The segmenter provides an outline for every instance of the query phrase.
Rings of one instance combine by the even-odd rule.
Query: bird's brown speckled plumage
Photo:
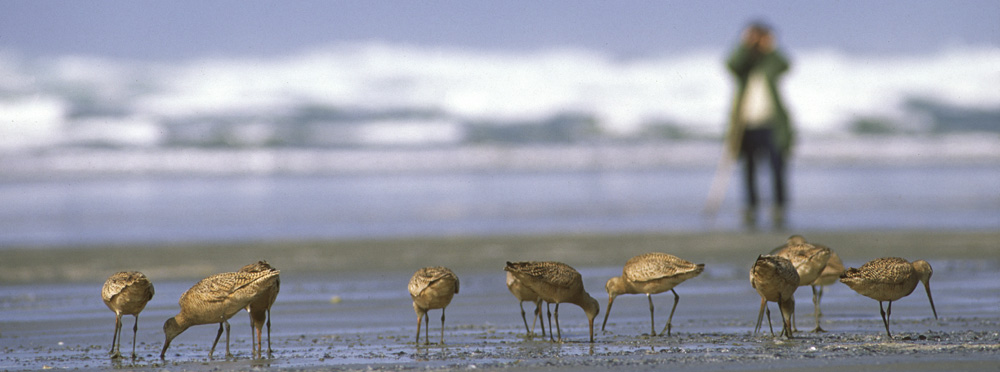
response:
[[[414,311],[418,317],[416,342],[419,343],[419,337],[421,322],[426,315],[428,310],[435,309],[442,309],[441,322],[442,326],[440,343],[443,344],[444,334],[445,309],[450,303],[454,295],[458,293],[460,288],[459,278],[450,269],[443,267],[424,267],[415,272],[408,284],[408,289],[412,299]],[[429,318],[428,316],[425,334],[425,342],[429,344]]]
[[[771,251],[771,254],[785,257],[793,263],[800,277],[800,286],[810,285],[813,293],[814,313],[816,326],[812,332],[825,332],[820,325],[820,319],[821,311],[819,305],[822,294],[822,286],[835,283],[844,270],[843,265],[838,256],[828,247],[818,244],[810,244],[802,235],[793,235],[787,239],[785,245],[778,247]],[[793,331],[797,331],[794,316],[792,322]],[[836,257],[836,262],[831,266],[834,257]]]
[[[804,286],[809,285],[819,277],[825,268],[829,260],[832,251],[827,247],[820,245],[814,245],[807,242],[804,237],[797,235],[793,235],[787,240],[786,244],[774,250],[771,254],[783,257],[790,260],[799,275],[800,282],[798,286]]]
[[[755,329],[755,333],[761,328],[763,314],[767,312],[768,320],[770,325],[770,313],[766,306],[767,301],[778,303],[783,319],[782,335],[792,338],[791,317],[794,313],[794,291],[798,287],[799,279],[797,272],[791,262],[784,257],[773,255],[763,255],[758,257],[751,269],[749,278],[752,286],[761,297],[761,304]]]
[[[263,289],[257,299],[250,303],[246,308],[250,315],[252,331],[252,353],[257,357],[262,357],[262,329],[265,324],[267,325],[268,351],[268,357],[273,353],[271,346],[270,336],[271,322],[270,312],[273,305],[280,290],[280,274],[271,282],[272,285]],[[267,261],[261,260],[244,266],[238,271],[249,273],[264,272],[275,270]]]
[[[859,268],[850,268],[845,271],[840,280],[849,287],[860,294],[880,302],[880,310],[888,337],[892,337],[889,328],[892,302],[900,299],[912,293],[919,281],[923,283],[935,317],[937,316],[929,286],[929,281],[933,273],[931,266],[925,260],[918,260],[911,263],[905,259],[897,257],[887,257],[873,260],[866,263]],[[889,301],[888,311],[883,309],[882,301]]]
[[[650,295],[672,290],[674,296],[674,303],[667,324],[660,333],[666,332],[669,336],[672,326],[672,318],[680,296],[672,289],[681,282],[699,275],[704,269],[704,264],[696,264],[665,253],[652,252],[634,256],[627,261],[623,268],[623,274],[619,277],[613,277],[607,281],[606,288],[609,298],[602,329],[604,330],[615,298],[622,294],[646,294],[650,307],[651,327],[651,335],[655,335],[654,307]]]
[[[558,319],[558,312],[560,303],[571,303],[581,307],[589,319],[590,341],[594,342],[593,331],[593,322],[599,312],[599,303],[587,293],[584,287],[581,274],[573,268],[563,263],[553,262],[525,261],[527,262],[506,262],[505,271],[512,273],[517,279],[540,296],[546,302],[556,304],[555,310],[557,334],[561,342],[561,330]],[[552,339],[552,325],[550,317],[549,329],[550,339]]]
[[[122,315],[133,315],[135,319],[133,330],[133,346],[132,359],[136,359],[135,348],[135,339],[137,331],[138,316],[155,293],[154,286],[143,273],[136,271],[124,271],[113,274],[107,279],[102,288],[102,299],[106,306],[116,314],[115,328],[112,345],[109,351],[113,358],[120,358],[121,320]]]
[[[164,324],[164,332],[166,337],[161,354],[161,359],[165,358],[165,353],[173,338],[192,326],[206,324],[220,324],[220,328],[209,354],[210,359],[224,328],[227,335],[227,347],[226,358],[232,357],[229,348],[229,328],[228,319],[247,307],[251,303],[258,299],[265,290],[273,286],[280,272],[276,270],[256,272],[233,272],[216,274],[203,279],[182,294],[179,301],[181,309],[179,314],[167,320]]]

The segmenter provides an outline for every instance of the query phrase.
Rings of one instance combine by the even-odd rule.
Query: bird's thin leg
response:
[[[263,358],[262,347],[262,325],[258,325],[255,330],[256,336],[256,343],[255,347],[256,349],[256,353],[255,353],[257,358]]]
[[[547,315],[549,322],[549,331],[550,341],[555,341],[554,335],[551,331],[552,325],[552,314],[550,306],[550,303],[546,302],[546,309]],[[558,304],[557,307],[558,309]]]
[[[417,329],[415,342],[419,345],[419,336],[421,328],[423,322],[423,318],[424,314],[418,313]]]
[[[561,328],[559,322],[559,318],[558,314],[559,310],[559,303],[556,303],[555,310],[555,318],[556,326],[558,334],[558,342],[561,342]]]
[[[766,300],[763,296],[762,298],[761,305],[760,307],[754,332],[755,333],[759,332],[759,331],[761,327],[764,313],[766,306]]]
[[[647,297],[649,305],[651,322],[651,336],[656,336],[655,327],[654,309],[654,305],[650,294],[647,293]]]
[[[526,329],[526,333],[527,333],[529,337],[532,333],[531,329],[528,326],[526,320],[526,313],[524,309],[523,308],[523,301],[520,301],[519,304],[521,312],[522,318],[524,324]]]
[[[230,325],[227,320],[224,320],[223,324],[225,325],[226,337],[226,359],[234,358],[230,351]]]
[[[790,331],[798,332],[797,326],[795,324],[795,315],[793,311],[790,316],[789,320],[790,326]],[[782,302],[778,302],[779,307],[779,311],[783,313],[781,306]],[[784,317],[783,319],[783,325],[784,323]]]
[[[209,357],[211,359],[214,352],[214,350],[224,330],[223,323],[219,322],[219,329],[216,337],[210,350]]]
[[[425,344],[429,345],[430,344],[429,339],[429,314],[428,314],[424,316],[425,320]]]
[[[890,339],[892,338],[891,333],[889,329],[889,325],[885,310],[884,310],[882,301],[879,301],[880,307],[880,314],[887,332],[887,334]],[[891,306],[891,300],[890,302],[890,308]]]
[[[269,359],[272,355],[271,340],[271,324],[270,309],[267,309],[267,321],[266,325],[267,325],[268,347],[268,355]]]
[[[118,340],[120,332],[121,324],[121,314],[116,312],[116,317],[115,328],[113,334],[113,339],[109,353],[113,359],[120,357],[120,352],[118,352],[118,346],[117,346],[120,341]]]
[[[672,316],[673,316],[679,301],[679,296],[672,288],[671,290],[675,297],[671,312],[668,318],[668,321],[664,329],[669,337],[672,329]],[[664,331],[661,331],[661,335],[662,335]]]
[[[891,309],[893,301],[888,301],[888,306],[886,312],[886,321],[887,333],[889,328],[889,324],[891,320]],[[891,339],[891,334],[890,337]]]
[[[768,322],[770,331],[772,336],[774,336],[773,330],[773,326],[771,320],[770,309],[765,306],[766,315]]]
[[[135,350],[136,346],[137,326],[138,320],[138,314],[136,314],[135,317],[135,322],[133,328],[133,343],[132,356],[132,360],[136,360],[136,354]]]
[[[542,317],[541,325],[542,335],[543,336],[545,335],[545,331],[544,320],[541,315],[541,302],[540,300],[535,303],[536,307],[533,314],[533,320],[530,333],[534,336],[534,330],[537,320]]]
[[[546,327],[541,308],[543,301],[539,300],[536,305],[536,311],[538,315],[539,326],[541,329],[542,337],[546,336],[546,329],[548,329],[548,332],[551,333],[551,324],[547,327]]]
[[[784,299],[779,296],[779,301],[778,303],[783,323],[782,334],[790,339],[793,338],[793,332],[794,302],[793,298]]]
[[[250,324],[251,328],[251,347],[252,355],[253,359],[258,357],[257,348],[257,344],[255,336],[256,336],[256,328],[252,314],[251,314],[250,318],[251,320]]]
[[[442,308],[441,325],[441,333],[440,344],[443,345],[444,343],[444,334],[445,314],[445,308]]]
[[[813,331],[814,333],[827,332],[820,326],[820,321],[822,314],[820,306],[821,298],[823,294],[823,287],[814,285],[812,288],[813,292],[814,314],[816,323],[816,327]]]
[[[811,287],[813,294],[814,314],[817,318],[822,315],[819,309],[819,305],[822,294],[822,286],[811,285]]]

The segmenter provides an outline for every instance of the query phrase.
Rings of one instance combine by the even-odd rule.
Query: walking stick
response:
[[[743,126],[737,124],[734,129],[728,132],[723,143],[723,149],[715,171],[709,191],[704,212],[707,218],[712,220],[716,217],[725,197],[728,184],[732,174],[732,169],[736,162],[739,154],[732,150],[739,148],[745,130]]]

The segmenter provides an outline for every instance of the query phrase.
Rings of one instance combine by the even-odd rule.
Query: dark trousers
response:
[[[784,168],[784,158],[774,142],[772,129],[768,128],[750,129],[745,131],[741,144],[741,155],[745,162],[745,174],[746,202],[749,208],[756,208],[758,204],[758,196],[756,184],[756,158],[761,155],[766,155],[769,161],[773,178],[772,184],[774,189],[774,201],[777,207],[783,207],[786,202]]]

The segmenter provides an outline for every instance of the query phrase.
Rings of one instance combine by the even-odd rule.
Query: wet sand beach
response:
[[[794,232],[833,248],[851,268],[878,257],[893,256],[928,260],[935,270],[930,284],[940,319],[935,320],[922,289],[892,304],[892,340],[887,340],[876,303],[838,283],[826,289],[822,304],[824,333],[814,335],[810,288],[796,291],[797,337],[790,340],[752,332],[760,300],[746,277],[754,258],[783,243],[791,232],[765,233],[718,232],[657,234],[467,237],[337,241],[298,241],[146,246],[113,246],[5,248],[0,263],[0,336],[1,370],[77,369],[232,371],[241,370],[494,370],[527,371],[648,370],[666,369],[755,371],[772,370],[998,370],[1000,355],[1000,232],[910,231]],[[673,321],[673,335],[650,337],[648,304],[642,295],[624,295],[616,299],[606,332],[596,331],[596,343],[587,343],[586,317],[578,307],[564,304],[560,309],[564,343],[526,337],[517,302],[504,285],[503,262],[510,260],[556,260],[572,265],[582,273],[587,291],[601,302],[601,320],[608,304],[603,282],[619,274],[626,259],[648,251],[666,252],[707,266],[702,274],[675,287],[681,298]],[[282,287],[272,313],[273,358],[251,360],[249,316],[242,312],[231,319],[235,360],[226,361],[220,345],[213,361],[206,358],[217,328],[211,325],[193,327],[174,340],[164,363],[157,357],[163,342],[162,321],[177,313],[180,294],[200,279],[216,272],[232,271],[261,258],[282,270]],[[156,294],[139,318],[138,360],[114,362],[107,358],[115,317],[100,300],[100,287],[108,275],[120,270],[141,270],[155,283]],[[405,283],[417,268],[433,265],[448,266],[461,278],[461,289],[447,309],[445,345],[414,345],[416,324]],[[654,295],[657,329],[662,328],[674,298],[670,293]],[[430,311],[432,341],[440,331],[440,311]],[[781,329],[777,307],[771,303],[772,321]],[[123,344],[131,343],[131,332],[123,332]],[[134,318],[126,316],[123,328],[130,328]]]

